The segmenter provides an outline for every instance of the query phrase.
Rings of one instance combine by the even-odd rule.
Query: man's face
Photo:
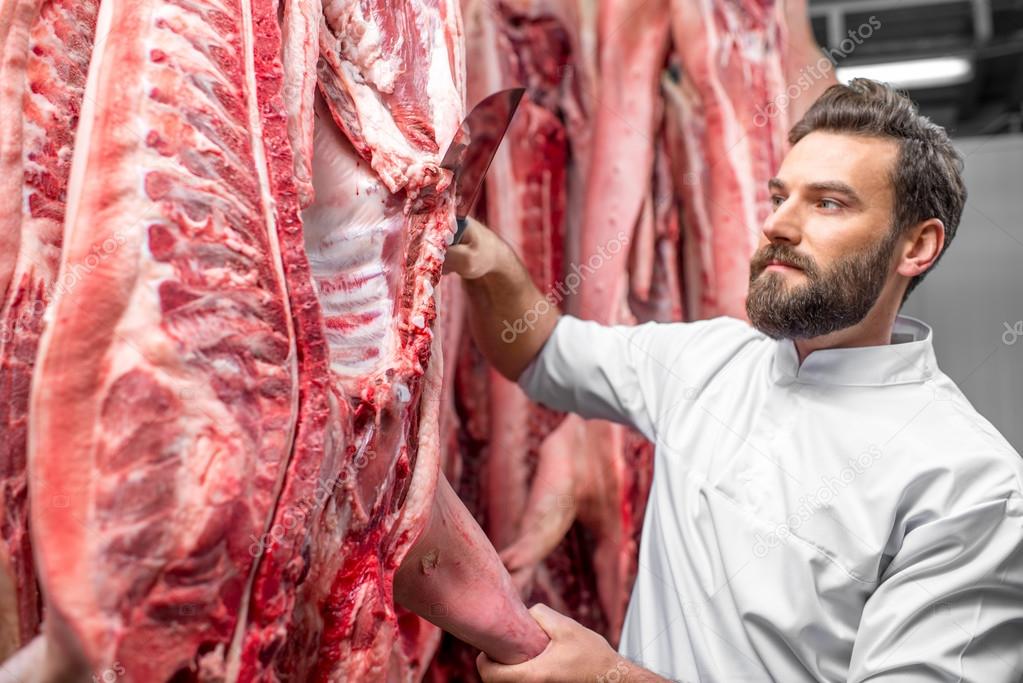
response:
[[[889,176],[898,156],[898,145],[895,141],[818,131],[808,135],[791,148],[770,188],[774,210],[763,226],[759,247],[752,259],[747,312],[754,327],[775,338],[805,339],[828,334],[860,323],[874,305],[893,271],[892,254],[897,243],[892,226],[894,196]]]

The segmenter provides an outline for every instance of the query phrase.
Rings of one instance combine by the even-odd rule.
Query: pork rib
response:
[[[316,201],[305,213],[306,243],[323,310],[335,390],[342,408],[345,450],[339,482],[322,507],[307,516],[311,545],[310,571],[299,589],[278,674],[292,680],[360,680],[391,676],[404,680],[417,676],[431,653],[415,651],[437,641],[420,635],[430,628],[410,615],[398,623],[393,597],[400,592],[406,605],[499,658],[514,662],[541,650],[546,639],[526,613],[492,547],[439,476],[440,351],[432,332],[444,245],[451,235],[454,212],[444,192],[450,178],[439,170],[438,152],[453,134],[464,112],[460,24],[456,5],[440,0],[434,2],[401,4],[384,13],[379,2],[326,4],[321,32],[320,88],[324,98],[317,112],[313,177]],[[277,511],[285,514],[295,504],[286,493]],[[468,609],[469,605],[492,604],[491,610]]]
[[[319,320],[305,264],[283,100],[276,7],[269,1],[153,3],[113,0],[102,3],[69,186],[66,237],[60,272],[76,279],[53,300],[52,321],[41,342],[31,409],[31,504],[38,563],[49,607],[49,635],[81,651],[89,665],[100,672],[118,662],[132,681],[168,680],[183,671],[215,679],[234,665],[229,643],[246,605],[255,561],[249,546],[267,527],[297,432],[300,450],[317,444],[302,441],[305,422],[322,419],[322,362],[317,360]]]

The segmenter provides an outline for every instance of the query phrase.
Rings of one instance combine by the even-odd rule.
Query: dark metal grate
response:
[[[884,9],[868,12],[851,12],[845,15],[846,29],[854,29],[869,22],[873,16],[881,25],[870,38],[857,47],[853,56],[859,58],[910,52],[926,52],[967,48],[974,44],[974,25],[972,4],[966,1],[959,3],[948,3],[924,6]]]

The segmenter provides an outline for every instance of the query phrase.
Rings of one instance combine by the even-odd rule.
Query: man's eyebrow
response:
[[[831,192],[842,194],[849,198],[853,203],[862,204],[862,200],[856,191],[849,185],[844,182],[835,180],[833,181],[822,181],[807,184],[806,189],[817,194]],[[769,189],[776,191],[785,191],[787,186],[779,177],[773,177],[768,182]]]
[[[862,200],[854,189],[846,183],[839,181],[823,181],[821,182],[809,183],[806,188],[810,191],[820,193],[834,192],[846,195],[851,201],[857,204],[862,204]]]

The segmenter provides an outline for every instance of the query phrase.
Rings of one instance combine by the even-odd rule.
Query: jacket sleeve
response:
[[[565,315],[561,318],[542,350],[520,377],[518,383],[530,399],[554,409],[575,413],[587,419],[600,418],[633,427],[649,439],[654,440],[659,415],[673,403],[682,400],[689,388],[678,367],[679,353],[708,323],[650,323],[634,326],[607,326]]]
[[[1005,499],[979,504],[951,516],[925,523],[908,533],[878,587],[865,604],[852,655],[848,681],[964,681],[980,683],[1017,682],[1023,675],[1023,503],[1018,493]]]

